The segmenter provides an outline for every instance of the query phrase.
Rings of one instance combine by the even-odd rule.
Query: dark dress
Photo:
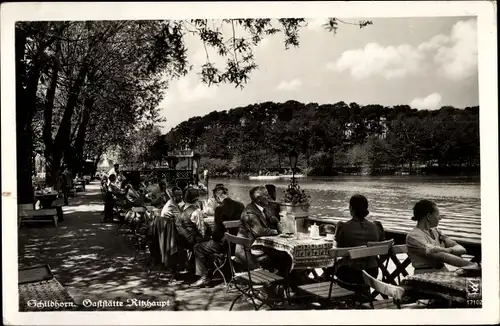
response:
[[[376,242],[385,240],[384,230],[381,223],[376,221],[352,219],[346,222],[338,222],[336,230],[335,239],[339,248],[363,246],[370,242]],[[366,270],[372,276],[377,277],[378,271],[378,265],[375,257],[369,257],[365,259],[358,259],[354,260],[344,259],[340,262],[340,266],[337,272],[337,276],[341,281],[358,284],[363,284],[364,282],[362,274],[362,270]]]

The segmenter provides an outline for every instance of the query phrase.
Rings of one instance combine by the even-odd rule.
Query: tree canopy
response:
[[[302,169],[318,174],[329,174],[349,169],[377,172],[383,169],[407,168],[411,171],[421,165],[447,167],[479,167],[479,107],[468,107],[464,109],[445,107],[435,111],[417,110],[405,105],[390,107],[339,102],[332,104],[302,103],[295,101],[288,101],[283,103],[267,102],[235,108],[228,111],[214,111],[202,117],[194,117],[178,125],[160,139],[168,148],[193,147],[205,158],[203,163],[214,171],[239,173],[270,169],[288,168],[288,153],[293,149],[301,153],[300,162]]]

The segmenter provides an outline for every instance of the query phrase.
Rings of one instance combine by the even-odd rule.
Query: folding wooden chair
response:
[[[419,305],[417,301],[410,302],[404,301],[405,289],[399,286],[388,284],[373,277],[363,270],[363,277],[366,284],[376,292],[380,293],[387,297],[387,299],[381,300],[372,300],[368,303],[371,309],[391,309],[412,308],[410,309],[419,308],[425,308],[425,305]]]
[[[378,266],[382,271],[384,278],[387,274],[387,262],[385,266],[383,265],[381,256],[387,256],[395,240],[391,239],[386,241],[376,242],[369,242],[366,247],[362,248],[356,248],[349,250],[349,258],[352,260],[361,259],[365,259],[371,257],[376,257]],[[356,293],[356,301],[362,302],[371,300],[377,296],[378,292],[375,291],[370,294],[370,289],[366,287],[366,284],[356,284],[348,283],[338,279],[337,282],[340,285],[348,289],[353,289]]]
[[[397,284],[401,284],[401,275],[408,276],[409,274],[406,269],[411,263],[411,260],[407,254],[408,252],[408,247],[404,244],[402,245],[393,245],[390,251],[389,250],[389,255],[388,260],[390,259],[395,264],[396,268],[393,272],[388,275],[385,281],[390,284],[396,285],[395,279],[397,278]],[[406,258],[401,262],[397,255],[400,254],[406,254]]]
[[[223,280],[226,287],[226,292],[229,292],[231,288],[232,280],[227,280],[224,271],[225,266],[227,265],[228,261],[232,259],[234,264],[234,244],[231,248],[231,255],[228,256],[227,252],[220,254],[215,254],[213,262],[214,266],[213,277],[217,273],[221,275]],[[238,229],[241,223],[240,220],[235,220],[233,221],[227,221],[223,222],[223,224],[227,230],[231,230]],[[233,270],[230,274],[232,275]]]
[[[381,246],[387,245],[388,246],[388,250],[387,254],[379,255],[376,256],[378,266],[382,273],[382,281],[388,282],[387,281],[390,276],[388,269],[390,254],[394,241],[393,239],[389,239],[389,240],[377,242],[369,242],[367,243],[367,247]]]
[[[333,270],[329,281],[309,284],[298,286],[297,290],[299,295],[303,293],[307,296],[311,296],[321,302],[323,306],[328,307],[332,304],[352,301],[353,306],[355,303],[355,292],[351,290],[342,287],[336,284],[335,276],[339,266],[338,259],[343,257],[345,258],[349,256],[349,250],[359,248],[365,248],[366,246],[361,247],[335,248],[329,249],[329,255],[335,259]]]
[[[226,232],[225,235],[225,239],[229,242],[228,251],[228,256],[231,256],[231,244],[240,245],[244,248],[246,264],[246,271],[238,273],[234,273],[232,276],[233,283],[235,287],[240,293],[232,302],[229,311],[233,309],[234,305],[241,297],[245,296],[249,298],[252,302],[256,311],[260,309],[264,304],[273,307],[278,302],[285,301],[282,299],[275,299],[269,298],[260,291],[264,286],[273,285],[284,284],[284,278],[268,271],[261,269],[251,270],[248,262],[251,254],[250,249],[252,242],[250,239],[231,235],[230,233]],[[232,259],[228,259],[231,266],[231,271],[234,271]],[[287,298],[284,300],[288,300],[288,292],[285,291]],[[256,302],[260,300],[260,304]]]

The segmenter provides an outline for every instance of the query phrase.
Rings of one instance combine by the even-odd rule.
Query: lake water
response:
[[[429,199],[437,203],[441,214],[440,229],[447,235],[481,241],[480,177],[448,177],[410,176],[395,176],[385,177],[355,176],[350,177],[308,178],[299,180],[299,184],[311,197],[310,216],[325,219],[339,220],[350,218],[348,207],[348,203],[351,196],[358,193],[367,197],[369,201],[370,218],[381,221],[385,228],[389,229],[405,231],[414,226],[415,222],[411,220],[413,206],[419,199]],[[262,181],[227,179],[210,179],[209,189],[217,183],[224,183],[233,198],[246,204],[250,202],[248,191],[254,186],[269,183],[275,184],[278,190],[278,202],[282,199],[284,189],[288,186],[289,180],[270,181]]]

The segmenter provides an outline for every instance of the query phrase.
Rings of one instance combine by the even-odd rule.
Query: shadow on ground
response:
[[[70,198],[69,206],[64,206],[64,221],[56,227],[44,223],[23,225],[19,230],[18,252],[19,252],[19,268],[40,264],[49,264],[56,278],[78,302],[84,299],[99,300],[119,300],[124,302],[129,299],[168,301],[169,305],[162,309],[173,310],[228,310],[235,293],[227,293],[223,283],[209,288],[197,289],[189,288],[189,284],[195,280],[187,277],[183,279],[170,281],[169,275],[148,274],[144,265],[134,260],[134,248],[121,236],[116,235],[116,224],[101,224],[103,205],[98,183],[93,181],[87,188],[85,193],[78,193],[74,198]],[[243,299],[233,309],[238,310],[252,309],[252,305]],[[134,310],[141,310],[136,307],[130,307]]]

